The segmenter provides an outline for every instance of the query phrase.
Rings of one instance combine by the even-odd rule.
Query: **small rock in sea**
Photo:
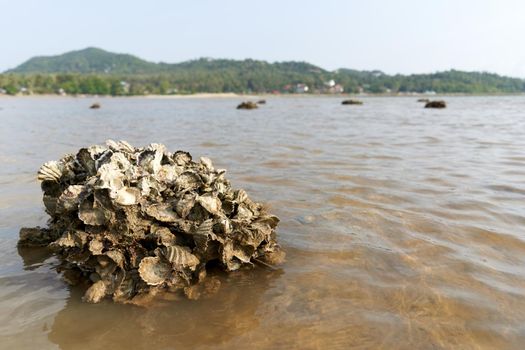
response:
[[[97,109],[101,108],[101,105],[99,103],[95,103],[91,105],[90,108],[91,109]]]
[[[210,262],[226,271],[233,271],[259,264],[269,268],[283,261],[284,254],[276,240],[276,228],[280,220],[268,212],[265,206],[251,200],[243,189],[234,189],[225,177],[226,170],[215,168],[209,158],[201,157],[199,161],[193,161],[190,154],[183,151],[169,152],[164,145],[155,143],[139,149],[124,141],[108,140],[105,146],[96,145],[81,149],[75,154],[67,154],[60,160],[47,162],[38,170],[38,179],[41,183],[44,206],[50,217],[48,228],[21,228],[18,247],[47,246],[54,251],[60,263],[57,270],[64,274],[64,281],[90,285],[82,300],[95,303],[111,297],[113,301],[138,303],[142,300],[148,300],[159,292],[178,291],[196,299],[201,293],[189,293],[196,285],[206,284],[206,271]]]
[[[257,109],[258,107],[257,103],[250,101],[245,101],[247,102],[243,102],[237,106],[237,109],[249,109],[247,110],[253,109]]]
[[[425,104],[425,108],[437,108],[439,109],[446,108],[446,102],[442,100],[437,100],[435,101],[430,101]]]
[[[264,100],[261,100],[257,101],[257,104],[266,104],[266,100],[262,99]]]
[[[363,102],[359,100],[349,99],[347,100],[345,100],[340,104],[345,105],[363,105]]]
[[[417,102],[421,102],[426,103],[430,102],[430,100],[426,98],[420,98],[422,99],[418,99]]]

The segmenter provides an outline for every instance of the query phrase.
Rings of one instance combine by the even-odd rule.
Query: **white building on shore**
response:
[[[309,87],[305,84],[300,83],[295,86],[295,93],[307,93],[309,91]]]

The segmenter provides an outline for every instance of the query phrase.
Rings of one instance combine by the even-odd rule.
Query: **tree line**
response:
[[[73,95],[79,94],[123,96],[130,95],[161,94],[222,93],[226,92],[241,93],[269,93],[273,92],[286,93],[295,92],[294,87],[298,84],[307,84],[310,93],[320,93],[327,92],[327,82],[331,80],[343,87],[345,93],[409,93],[413,92],[420,93],[431,91],[438,93],[525,93],[525,81],[521,79],[505,77],[489,73],[450,71],[431,74],[403,75],[388,75],[378,71],[359,71],[343,69],[332,72],[307,67],[277,67],[273,65],[256,67],[253,63],[247,67],[232,67],[226,66],[214,69],[197,65],[182,67],[163,74],[133,74],[125,75],[99,74],[52,73],[40,74],[22,74],[16,73],[0,74],[0,92],[10,94],[26,93],[41,94],[52,94],[63,93]]]

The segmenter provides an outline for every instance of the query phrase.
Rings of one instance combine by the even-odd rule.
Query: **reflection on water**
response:
[[[0,99],[0,161],[0,300],[0,348],[84,349],[175,348],[351,348],[521,348],[525,341],[525,182],[525,136],[525,97],[449,97],[447,110],[426,110],[412,98],[368,98],[363,106],[341,106],[337,98],[271,98],[264,107],[250,112],[236,110],[236,99],[177,100],[127,99],[101,99],[102,109],[94,111],[87,108],[92,101],[85,99],[48,98]],[[215,277],[222,281],[219,291],[195,302],[166,295],[149,308],[110,304],[90,305],[79,302],[83,290],[67,287],[55,270],[56,260],[45,250],[16,250],[18,228],[45,224],[46,219],[34,173],[42,162],[108,138],[125,139],[138,145],[161,141],[171,149],[186,149],[195,156],[208,155],[219,166],[229,169],[229,177],[236,186],[246,188],[253,198],[269,203],[282,220],[278,233],[288,259],[278,273],[259,269]]]
[[[53,255],[52,251],[46,247],[17,247],[18,253],[22,259],[24,267],[24,270],[29,271],[35,270],[42,266],[45,261]]]
[[[107,344],[112,344],[111,348],[118,349],[150,348],[157,349],[172,349],[222,345],[233,341],[238,337],[257,328],[259,324],[256,312],[260,305],[267,289],[271,288],[279,274],[257,271],[238,273],[221,278],[222,286],[217,293],[207,298],[191,301],[182,297],[172,301],[158,301],[152,306],[145,308],[128,305],[119,305],[106,302],[94,306],[80,301],[84,290],[73,289],[63,309],[58,312],[48,335],[49,340],[64,349],[107,349]]]

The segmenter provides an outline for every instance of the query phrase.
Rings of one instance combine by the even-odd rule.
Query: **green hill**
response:
[[[57,73],[69,73],[92,74],[102,73],[119,74],[130,74],[153,73],[158,72],[159,67],[157,64],[149,62],[128,54],[119,54],[113,53],[97,48],[90,47],[82,50],[74,51],[55,56],[38,56],[32,58],[6,73],[36,74]]]
[[[292,72],[305,74],[325,72],[322,68],[303,62],[284,62],[271,64],[267,62],[249,59],[241,61],[236,60],[203,58],[175,64],[149,62],[132,55],[112,53],[98,48],[89,47],[85,49],[54,56],[38,56],[32,58],[13,69],[7,71],[4,73],[21,74],[52,74],[63,73],[86,74],[132,75],[177,73],[188,70],[199,71],[204,70],[214,72],[223,69],[234,69],[238,73],[259,70],[271,72],[278,72],[284,74]]]
[[[261,93],[278,91],[282,93],[295,92],[297,84],[307,85],[310,93],[324,93],[340,91],[341,86],[348,93],[364,92],[369,93],[404,93],[433,91],[439,93],[525,93],[525,80],[507,77],[485,72],[466,72],[454,70],[429,74],[397,75],[389,75],[379,70],[365,71],[343,68],[331,72],[306,62],[269,62],[250,59],[240,60],[203,58],[174,64],[149,62],[128,54],[116,54],[96,48],[87,48],[83,50],[69,52],[62,55],[32,58],[19,66],[0,75],[0,88],[14,94],[20,91],[30,91],[34,93],[54,93],[61,91],[71,94],[101,94],[126,95],[213,92]],[[329,89],[331,79],[337,84],[337,89]]]

